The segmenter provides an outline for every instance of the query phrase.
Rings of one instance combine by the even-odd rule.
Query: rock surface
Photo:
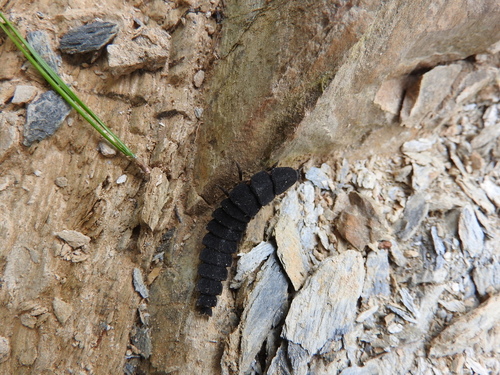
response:
[[[177,373],[181,374],[272,373],[356,374],[363,373],[500,373],[498,334],[491,312],[500,289],[498,237],[499,79],[498,8],[491,2],[365,2],[297,1],[281,2],[157,1],[131,3],[110,0],[101,8],[86,0],[73,0],[70,5],[52,2],[40,13],[36,3],[13,2],[7,11],[20,30],[44,30],[52,40],[77,26],[104,19],[120,25],[124,50],[155,29],[168,40],[168,58],[157,48],[155,71],[141,68],[114,77],[105,57],[90,64],[73,65],[74,58],[66,55],[58,71],[88,105],[139,155],[150,163],[154,178],[149,181],[124,157],[107,158],[97,150],[101,138],[76,115],[53,136],[27,149],[19,141],[26,108],[10,102],[17,85],[31,85],[44,93],[46,86],[5,37],[0,46],[0,263],[2,271],[0,294],[0,373],[56,373],[62,368],[72,373]],[[301,169],[301,183],[262,210],[250,223],[236,258],[246,258],[260,242],[267,244],[241,264],[238,282],[229,279],[211,320],[199,316],[194,311],[196,272],[204,228],[211,214],[210,204],[224,199],[216,185],[229,189],[238,182],[237,161],[246,177],[276,162]],[[317,330],[325,320],[306,317],[305,312],[318,313],[312,305],[299,312],[313,279],[328,287],[340,280],[317,275],[332,267],[347,278],[366,274],[362,286],[332,297],[337,306],[354,306],[338,315],[338,336],[306,337],[307,325],[290,334],[299,343],[287,339],[283,327],[293,317]],[[69,227],[90,239],[89,246],[73,247],[53,234]],[[441,87],[434,87],[431,79],[450,66],[460,73],[448,72]],[[337,260],[356,259],[355,273],[348,275]],[[289,231],[293,231],[293,254],[286,251]],[[349,201],[352,194],[361,202],[369,202],[374,209]],[[460,333],[474,344],[464,349]],[[265,311],[267,294],[277,294]],[[311,296],[329,312],[332,306]],[[354,222],[360,235],[345,226]],[[262,327],[252,323],[262,315]],[[488,324],[466,325],[477,320]],[[405,115],[409,126],[401,127]]]
[[[106,45],[115,37],[119,29],[117,24],[110,22],[94,22],[70,30],[60,38],[59,48],[63,53],[70,54],[79,54],[93,52],[100,50]]]
[[[29,104],[27,108],[26,122],[24,128],[24,139],[23,144],[26,146],[31,146],[33,142],[38,142],[54,134],[61,125],[71,111],[71,107],[67,104],[63,98],[53,91],[48,91],[41,95],[39,99]]]

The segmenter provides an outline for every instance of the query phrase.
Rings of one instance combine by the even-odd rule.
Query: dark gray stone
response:
[[[150,333],[150,329],[148,328],[134,327],[133,334],[131,338],[132,343],[136,348],[140,350],[140,355],[146,359],[150,357],[152,352],[152,343]]]
[[[116,35],[118,31],[118,25],[110,22],[95,22],[71,30],[61,38],[59,47],[62,52],[69,54],[75,54],[93,52],[99,50],[109,43]]]
[[[27,108],[27,113],[26,122],[24,128],[24,146],[30,146],[34,142],[43,140],[55,133],[72,109],[64,100],[63,98],[53,91],[49,91],[41,95],[39,99],[29,104]]]
[[[26,37],[27,41],[33,48],[47,63],[57,74],[58,72],[58,66],[60,61],[60,57],[56,55],[51,47],[50,40],[46,32],[36,30],[38,31],[29,32]]]

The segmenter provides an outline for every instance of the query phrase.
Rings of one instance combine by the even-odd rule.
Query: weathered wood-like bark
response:
[[[415,255],[401,254],[396,245],[368,254],[375,241],[386,240],[376,213],[362,198],[342,193],[343,185],[374,191],[376,176],[367,168],[339,163],[335,180],[327,166],[290,194],[287,202],[304,214],[304,224],[285,212],[291,207],[283,205],[281,218],[275,223],[273,206],[263,209],[248,228],[243,250],[275,235],[278,250],[261,269],[250,267],[238,293],[226,288],[210,321],[194,311],[194,290],[199,253],[211,204],[221,197],[215,185],[230,186],[237,180],[234,162],[250,173],[279,161],[298,167],[312,158],[325,158],[335,152],[350,159],[392,152],[421,128],[436,126],[458,104],[497,79],[498,73],[466,59],[484,51],[500,38],[500,10],[497,0],[465,1],[230,1],[189,0],[170,2],[156,0],[131,4],[110,0],[103,9],[86,0],[28,3],[16,0],[0,0],[0,10],[9,14],[22,31],[47,30],[55,50],[60,37],[71,28],[99,19],[117,23],[120,30],[110,49],[94,61],[64,57],[59,70],[87,104],[153,168],[149,182],[143,180],[140,171],[125,158],[107,158],[96,151],[100,138],[73,113],[55,135],[29,147],[22,146],[27,100],[16,104],[11,101],[18,86],[31,84],[38,95],[48,89],[32,68],[23,69],[24,59],[2,35],[0,51],[0,373],[32,374],[64,372],[106,374],[137,370],[185,374],[256,371],[288,371],[305,368],[319,355],[311,371],[324,374],[358,365],[380,373],[396,365],[403,373],[412,367],[416,347],[403,346],[378,358],[395,345],[390,335],[380,337],[372,357],[356,357],[354,348],[359,337],[352,327],[375,314],[378,306],[342,318],[334,334],[308,341],[294,324],[305,324],[319,310],[299,308],[313,297],[305,294],[329,283],[328,272],[349,264],[354,272],[333,281],[342,287],[342,280],[353,278],[328,307],[329,289],[317,294],[326,311],[353,310],[358,298],[368,307],[370,297],[389,299],[389,253],[399,272]],[[474,181],[460,161],[464,152],[443,141],[460,173],[458,183],[478,207],[465,209],[442,196],[442,206],[461,209],[441,216],[460,217],[460,238],[469,257],[464,263],[475,261],[478,292],[485,299],[495,285],[497,263],[487,264],[476,245],[483,230],[491,236],[484,214],[495,212],[496,183],[485,178],[486,198],[475,190]],[[392,332],[402,328],[399,317],[415,325],[401,333],[401,342],[411,341],[417,334],[434,334],[431,320],[443,289],[442,272],[411,274],[414,285],[431,284],[430,288],[419,290],[421,311],[415,309],[404,280],[395,280],[409,313],[391,305],[387,325]],[[414,233],[431,209],[421,193],[390,202],[399,210],[393,216],[408,241]],[[431,183],[420,177],[437,175],[436,165],[417,164],[427,156],[408,149],[405,158],[414,159],[412,190]],[[491,125],[471,145],[485,159],[497,134]],[[465,325],[460,322],[435,338],[434,355],[447,356],[446,343]],[[280,314],[260,314],[261,297],[275,293],[280,296],[272,305]],[[469,316],[475,319],[491,312],[498,299],[491,300]],[[150,72],[151,56],[169,59],[162,69]],[[438,258],[445,258],[436,228],[431,234]],[[399,183],[409,177],[408,164],[393,171]],[[362,237],[351,225],[368,216]],[[303,246],[302,237],[319,238],[311,249]],[[81,243],[66,238],[62,230],[74,230]],[[253,336],[253,323],[261,318],[265,327]],[[311,220],[331,229],[313,232]],[[168,53],[154,54],[156,45],[168,46]],[[303,290],[296,302],[290,290]],[[321,319],[310,326],[322,330]],[[126,59],[114,66],[122,51]],[[262,361],[253,361],[257,351]],[[480,344],[473,329],[469,333]],[[343,208],[353,215],[338,213]],[[142,274],[149,292],[141,283]]]

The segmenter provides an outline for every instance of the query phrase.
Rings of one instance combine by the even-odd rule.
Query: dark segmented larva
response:
[[[211,316],[213,307],[217,304],[217,295],[222,294],[222,281],[226,280],[228,275],[227,268],[232,262],[232,254],[237,251],[238,242],[242,237],[248,223],[258,212],[262,206],[269,204],[275,197],[290,188],[298,179],[298,171],[288,167],[276,167],[269,170],[262,171],[252,176],[250,181],[240,183],[229,192],[229,197],[221,202],[221,206],[214,211],[212,215],[213,219],[207,225],[208,232],[201,241],[205,247],[200,254],[201,263],[198,270],[199,278],[197,285],[197,289],[200,294],[197,301],[197,306],[201,313]]]

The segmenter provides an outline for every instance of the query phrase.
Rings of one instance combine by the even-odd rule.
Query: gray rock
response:
[[[131,341],[134,346],[140,351],[141,356],[147,359],[151,356],[152,352],[152,344],[150,332],[150,328],[145,328],[135,327],[133,331],[133,335],[131,337]]]
[[[33,142],[40,141],[54,134],[71,111],[71,107],[65,102],[63,98],[53,91],[49,91],[41,95],[39,99],[29,104],[27,110],[26,122],[24,128],[24,140],[23,144],[30,147]]]
[[[405,241],[412,237],[419,227],[422,222],[426,217],[428,212],[428,204],[426,201],[426,197],[425,193],[418,193],[411,196],[407,201],[406,206],[403,213],[403,218],[399,221],[398,225],[400,229],[398,235],[401,240]]]
[[[500,291],[500,263],[494,262],[491,264],[476,266],[473,271],[473,280],[476,287],[477,291],[481,296],[485,296],[489,293],[494,293]]]
[[[322,189],[329,189],[329,185],[330,177],[327,175],[331,172],[331,168],[326,164],[322,164],[321,168],[311,167],[306,173],[305,177],[310,181],[316,186]]]
[[[264,342],[272,330],[277,327],[284,315],[288,304],[288,282],[275,256],[271,256],[263,266],[257,277],[256,285],[248,297],[248,302],[242,316],[241,343],[241,349],[242,355],[240,365],[241,373],[247,373],[256,356],[261,349]]]
[[[431,226],[431,234],[433,242],[435,253],[436,251],[436,270],[441,268],[445,266],[446,261],[444,257],[444,256],[446,252],[446,248],[442,239],[439,237],[437,229],[434,225],[432,228]]]
[[[133,271],[133,284],[136,291],[140,294],[142,298],[148,298],[149,296],[149,292],[147,287],[145,283],[140,269],[138,268],[134,268]]]
[[[242,254],[238,260],[237,268],[237,272],[231,282],[230,286],[235,289],[240,288],[247,276],[256,270],[258,266],[266,260],[275,250],[274,246],[268,242],[262,242],[254,247],[250,252]]]
[[[62,52],[69,54],[73,54],[86,53],[100,50],[102,48],[109,43],[116,35],[118,31],[118,25],[110,22],[95,22],[71,30],[61,38],[59,47]]]
[[[319,268],[306,282],[302,289],[293,300],[283,330],[282,336],[287,340],[297,344],[307,351],[310,356],[314,355],[330,341],[335,339],[349,331],[356,317],[357,309],[356,304],[361,294],[365,275],[362,257],[358,252],[350,250],[337,256],[329,258],[321,263]]]
[[[56,73],[58,73],[58,66],[60,62],[60,58],[56,55],[51,46],[50,40],[46,32],[36,30],[38,31],[29,32],[26,37],[27,41],[35,50]]]
[[[380,250],[377,252],[370,252],[367,257],[366,262],[366,267],[367,271],[362,295],[364,299],[368,299],[372,296],[390,296],[389,277],[389,267],[388,254],[387,250]]]
[[[458,228],[459,237],[462,243],[462,248],[472,257],[477,257],[482,253],[484,245],[484,234],[482,229],[471,206],[465,206],[463,209],[459,219]]]
[[[91,238],[77,231],[71,230],[63,230],[54,234],[63,240],[70,246],[75,249],[81,247],[85,247],[89,245]]]

